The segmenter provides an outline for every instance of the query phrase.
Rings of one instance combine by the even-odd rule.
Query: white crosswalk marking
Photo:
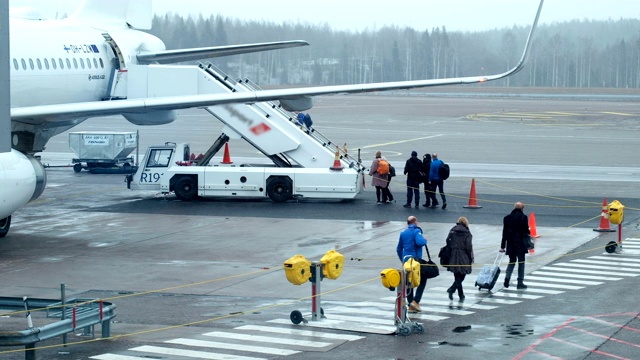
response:
[[[556,295],[561,294],[565,291],[559,290],[540,289],[529,286],[525,292],[528,293],[536,293],[541,294]],[[521,294],[524,292],[521,290],[519,290],[514,287],[507,289],[502,289],[501,291],[509,293],[516,293]]]
[[[129,349],[133,351],[152,353],[157,354],[179,356],[202,359],[213,360],[268,360],[263,358],[230,355],[226,354],[212,353],[200,351],[178,349],[145,345]]]
[[[553,270],[560,271],[564,273],[569,272],[574,272],[582,274],[606,275],[619,276],[626,276],[631,277],[640,276],[640,274],[632,273],[610,272],[599,270],[595,270],[577,269],[568,267],[556,266],[561,264],[554,264],[554,266],[546,266],[541,269],[544,270]]]
[[[312,337],[332,339],[352,341],[360,340],[366,338],[362,336],[344,334],[324,333],[324,332],[304,330],[294,329],[280,328],[264,326],[252,325],[244,325],[234,329],[241,330],[258,331],[262,332],[282,334],[300,336],[307,336]]]
[[[331,319],[323,319],[322,323],[310,321],[303,326],[307,327],[326,328],[331,327],[339,329],[339,326],[343,326],[345,323],[353,325],[353,331],[373,332],[373,330],[378,330],[380,331],[375,333],[389,334],[395,332],[396,328],[392,321],[387,321],[382,324],[377,324],[369,322],[361,317],[352,317],[352,319],[357,319],[357,322],[333,319],[333,315]],[[267,323],[291,325],[291,321],[283,318],[278,318],[276,319],[268,320]]]
[[[563,279],[549,278],[538,276],[532,275],[534,276],[530,275],[526,278],[532,280],[555,282],[562,283],[576,284],[583,285],[599,285],[603,284],[603,282],[591,281],[582,280],[568,279]]]
[[[205,336],[239,340],[246,340],[258,342],[265,342],[273,344],[282,344],[299,346],[310,347],[318,347],[318,348],[330,346],[332,345],[332,343],[312,341],[308,341],[295,339],[289,339],[278,337],[272,337],[253,335],[232,333],[226,332],[218,332],[210,332],[202,334]]]
[[[235,344],[219,342],[191,339],[179,338],[165,341],[165,343],[191,346],[198,347],[213,348],[229,350],[244,351],[260,353],[265,354],[286,356],[287,355],[292,355],[301,351],[295,351],[283,349],[268,347],[258,346],[243,344]]]
[[[499,299],[492,297],[488,297],[484,299],[483,300],[483,301],[488,302],[490,302],[502,304],[516,304],[521,302],[523,301]]]
[[[567,290],[575,290],[582,289],[585,287],[583,286],[578,286],[562,284],[552,284],[541,282],[535,282],[529,281],[528,277],[524,279],[528,282],[525,283],[530,287],[534,287],[553,288],[559,288]],[[528,289],[524,291],[529,291],[529,289]]]
[[[606,281],[614,281],[621,280],[624,278],[616,277],[610,277],[591,275],[585,275],[575,274],[564,272],[542,271],[538,270],[531,273],[535,275],[550,276],[581,279],[601,280]]]
[[[615,260],[604,260],[582,259],[574,259],[576,260],[571,260],[572,263],[583,263],[603,265],[608,265],[623,266],[632,268],[636,268],[635,272],[636,271],[640,271],[640,263],[636,264],[621,261],[617,259]]]
[[[558,263],[554,266],[572,267],[576,268],[593,269],[599,269],[612,271],[629,272],[640,273],[640,269],[634,269],[616,266],[591,265],[587,264],[577,263]]]
[[[494,298],[495,297],[505,297],[509,298],[526,299],[537,299],[545,297],[541,295],[536,295],[528,294],[522,291],[514,292],[507,292],[502,291],[493,293]]]
[[[130,356],[124,355],[112,354],[106,353],[108,354],[103,354],[95,356],[92,356],[88,359],[103,360],[148,360],[148,357],[140,357]]]
[[[629,258],[617,255],[612,255],[610,256],[595,256],[589,257],[589,259],[593,259],[604,260],[616,263],[621,262],[628,262],[633,263],[640,264],[640,259],[636,258]]]

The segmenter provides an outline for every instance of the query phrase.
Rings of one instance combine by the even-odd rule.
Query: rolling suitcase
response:
[[[491,291],[495,285],[500,274],[500,264],[503,258],[505,253],[499,253],[494,261],[493,265],[487,265],[483,266],[483,267],[478,275],[475,285],[480,289],[478,290],[485,289]]]

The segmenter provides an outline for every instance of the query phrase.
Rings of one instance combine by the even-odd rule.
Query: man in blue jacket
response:
[[[429,176],[429,180],[431,184],[432,192],[433,190],[434,194],[437,188],[442,199],[442,209],[446,209],[447,205],[446,198],[443,187],[444,180],[440,176],[440,169],[443,165],[443,162],[438,158],[438,154],[434,153],[432,156],[432,159]],[[435,198],[435,194],[432,200],[430,208],[435,208],[439,205]]]
[[[408,259],[412,257],[417,260],[422,258],[422,247],[427,246],[427,240],[422,233],[422,229],[417,226],[418,222],[416,216],[409,216],[407,220],[408,226],[400,234],[396,251],[400,261],[404,264]],[[407,288],[407,301],[409,304],[409,310],[415,312],[420,312],[421,310],[419,303],[426,286],[427,278],[421,275],[421,280],[419,285],[416,289],[415,295],[414,297],[413,286],[411,289]]]

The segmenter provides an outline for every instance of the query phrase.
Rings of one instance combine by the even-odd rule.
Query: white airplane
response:
[[[151,0],[85,0],[75,13],[63,20],[31,20],[14,17],[10,19],[11,151],[0,153],[0,239],[8,233],[11,223],[11,214],[29,202],[39,197],[46,186],[46,172],[34,154],[43,151],[49,139],[92,117],[120,114],[135,125],[156,125],[169,123],[177,118],[175,110],[233,103],[250,103],[277,100],[287,110],[300,111],[312,108],[312,97],[319,95],[360,93],[459,84],[472,84],[500,79],[514,74],[522,69],[530,48],[531,38],[538,21],[544,0],[541,0],[521,58],[515,67],[506,72],[490,76],[475,76],[455,78],[330,86],[208,94],[166,96],[166,89],[147,89],[145,96],[133,95],[126,81],[135,72],[144,72],[146,67],[154,66],[153,76],[172,76],[169,70],[163,75],[162,64],[308,45],[304,40],[191,49],[167,50],[160,39],[142,31],[150,29],[152,18]]]

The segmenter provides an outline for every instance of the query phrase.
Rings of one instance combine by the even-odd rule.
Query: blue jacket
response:
[[[429,175],[429,180],[431,181],[435,181],[440,180],[439,171],[440,167],[444,164],[443,163],[440,159],[434,159],[436,160],[432,160]]]
[[[397,255],[402,262],[406,261],[408,257],[413,257],[422,259],[422,249],[427,243],[427,239],[423,237],[422,230],[414,224],[410,225],[400,233],[397,249]]]

